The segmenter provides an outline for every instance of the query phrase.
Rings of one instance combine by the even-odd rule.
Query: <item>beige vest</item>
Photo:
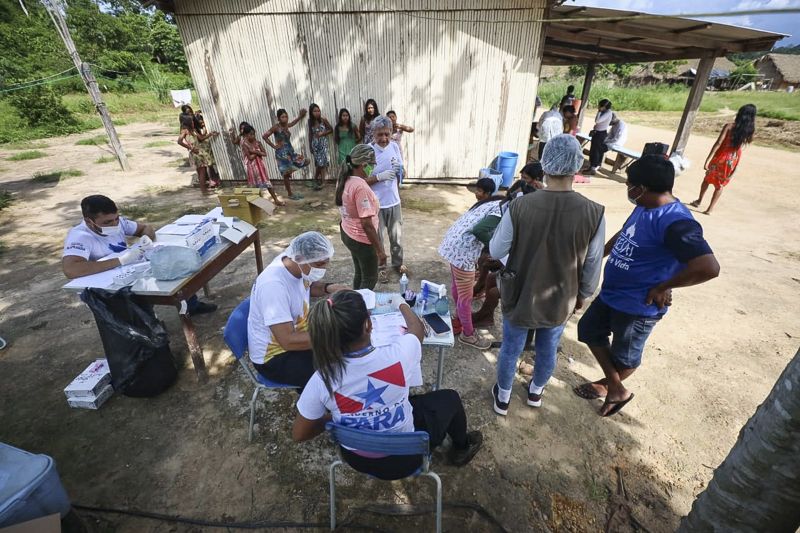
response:
[[[545,190],[517,198],[509,206],[513,230],[513,239],[506,268],[498,275],[504,319],[517,326],[531,328],[554,327],[565,323],[574,308],[578,293],[583,267],[589,244],[603,217],[604,207],[575,192],[554,192]]]

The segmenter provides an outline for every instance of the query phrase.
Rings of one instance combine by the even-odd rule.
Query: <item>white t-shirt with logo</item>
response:
[[[262,364],[274,356],[287,351],[272,337],[270,326],[288,322],[293,322],[295,331],[307,331],[307,319],[310,297],[310,285],[301,278],[295,277],[285,266],[282,261],[286,254],[279,254],[257,278],[251,292],[250,309],[248,319],[248,349],[250,358],[254,363]]]
[[[376,142],[369,145],[374,149],[376,157],[376,163],[372,174],[376,175],[384,171],[392,169],[392,158],[399,165],[403,165],[403,159],[398,144],[391,140],[385,148],[380,147]],[[399,183],[397,179],[392,180],[380,181],[374,184],[370,185],[378,198],[381,209],[388,208],[400,204],[399,188]]]
[[[122,252],[127,249],[126,236],[136,235],[137,223],[121,216],[119,216],[119,232],[114,235],[107,236],[98,234],[88,227],[85,221],[70,229],[65,240],[62,257],[71,256],[78,256],[90,261],[96,261],[111,254]]]
[[[422,347],[418,338],[410,333],[397,338],[393,344],[376,348],[373,352],[359,358],[347,358],[341,382],[333,384],[333,396],[329,394],[319,373],[315,371],[297,402],[298,412],[308,420],[317,420],[330,410],[334,422],[345,426],[377,431],[400,432],[414,432],[412,408],[409,402],[409,387],[422,385],[421,366]]]

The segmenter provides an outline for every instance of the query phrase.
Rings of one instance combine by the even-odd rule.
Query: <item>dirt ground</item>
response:
[[[211,379],[198,385],[174,309],[159,308],[182,368],[177,384],[156,399],[132,399],[117,394],[97,412],[69,409],[61,389],[102,351],[93,316],[74,294],[61,289],[60,251],[67,229],[80,221],[79,199],[90,193],[105,193],[121,204],[123,214],[160,225],[185,212],[203,212],[216,203],[188,187],[192,170],[178,166],[186,153],[174,144],[175,132],[158,124],[130,124],[119,129],[135,170],[124,174],[112,163],[93,163],[108,147],[74,145],[77,139],[98,133],[47,140],[46,159],[1,163],[0,188],[13,192],[13,205],[0,213],[0,335],[10,342],[0,354],[0,441],[54,457],[72,502],[224,521],[282,521],[327,523],[327,467],[334,454],[325,437],[297,446],[289,440],[295,394],[271,392],[260,397],[254,441],[247,442],[248,402],[253,389],[224,344],[220,333],[229,313],[248,292],[256,274],[252,252],[245,253],[213,280],[210,300],[220,305],[217,313],[196,318]],[[794,173],[800,166],[800,153],[752,145],[713,216],[697,215],[722,266],[721,277],[705,285],[676,291],[673,308],[655,330],[646,349],[644,363],[629,384],[637,396],[618,417],[599,419],[596,403],[578,399],[570,388],[601,373],[588,350],[576,340],[575,317],[566,330],[557,369],[540,410],[525,406],[522,386],[515,389],[508,418],[494,415],[489,394],[497,350],[482,352],[456,346],[446,358],[444,384],[461,392],[471,425],[485,433],[485,449],[465,469],[448,466],[441,451],[434,456],[434,469],[442,475],[446,503],[479,504],[509,531],[606,531],[635,531],[639,526],[651,531],[673,531],[735,441],[739,428],[755,410],[798,347],[797,297],[800,290],[800,222]],[[457,187],[410,186],[403,191],[406,258],[415,279],[448,280],[448,270],[435,251],[450,222],[471,203],[471,195]],[[432,516],[388,517],[370,513],[361,506],[377,502],[430,503],[430,480],[379,483],[347,472],[340,484],[338,517],[384,531],[432,530]],[[337,220],[330,185],[321,193],[306,192],[306,202],[281,209],[260,228],[267,261],[295,234],[316,228],[331,236],[337,250],[328,278],[346,282],[351,278],[350,260],[336,233]],[[577,190],[606,206],[609,234],[619,228],[630,210],[622,177],[602,175]],[[81,512],[92,531],[213,531],[210,527],[183,525],[127,516]],[[677,180],[676,195],[686,201],[694,200],[702,175],[702,162],[716,136],[693,135],[687,152],[694,166]],[[469,508],[446,508],[444,530],[495,531],[499,528]],[[641,147],[645,141],[672,142],[673,131],[633,124],[628,145]],[[33,181],[34,172],[79,169],[84,176]],[[426,349],[423,366],[426,383],[433,381],[436,354]],[[620,500],[616,494],[617,469],[622,473],[630,500]],[[0,149],[3,160],[13,152]],[[488,333],[501,337],[497,326]]]

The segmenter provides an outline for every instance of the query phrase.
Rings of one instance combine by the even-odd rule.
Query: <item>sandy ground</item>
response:
[[[61,290],[60,251],[66,230],[80,220],[78,202],[85,194],[104,193],[118,200],[123,212],[159,225],[185,212],[203,212],[216,202],[187,187],[192,171],[177,166],[185,153],[174,144],[175,133],[156,124],[132,124],[119,129],[135,170],[124,175],[111,163],[93,163],[108,148],[74,145],[79,136],[48,140],[47,158],[0,165],[0,188],[13,192],[14,204],[0,213],[0,333],[11,345],[0,353],[0,441],[54,457],[73,502],[219,520],[280,520],[327,523],[327,470],[333,451],[324,437],[299,446],[288,441],[295,395],[272,392],[261,396],[253,444],[247,442],[248,403],[252,388],[222,342],[221,330],[230,311],[248,292],[256,272],[251,251],[244,254],[213,280],[210,300],[220,304],[219,312],[196,319],[212,379],[206,385],[197,384],[175,311],[159,307],[182,368],[177,384],[154,400],[115,396],[97,412],[69,409],[61,389],[102,351],[92,315],[75,295]],[[676,291],[673,308],[655,330],[646,348],[644,365],[629,382],[637,398],[617,417],[602,420],[595,412],[599,405],[574,397],[570,387],[601,374],[588,350],[576,340],[575,318],[567,326],[559,363],[540,410],[525,406],[522,386],[516,387],[507,419],[494,416],[489,395],[497,352],[456,347],[446,359],[444,384],[462,393],[471,425],[484,431],[486,447],[467,468],[449,467],[439,451],[433,465],[443,478],[446,502],[479,503],[509,531],[603,531],[613,514],[612,531],[632,531],[636,521],[651,531],[672,531],[735,441],[738,430],[764,398],[782,369],[798,348],[797,298],[800,287],[800,244],[795,176],[800,160],[798,153],[755,146],[746,149],[740,168],[713,216],[697,215],[722,266],[721,277],[705,285]],[[406,256],[415,278],[447,280],[448,271],[434,251],[449,223],[472,202],[462,188],[418,186],[404,190]],[[346,474],[341,481],[339,517],[388,531],[432,530],[432,516],[388,518],[358,508],[374,501],[430,503],[428,480],[381,483]],[[331,235],[338,251],[329,278],[342,281],[351,279],[349,257],[337,237],[331,187],[306,197],[324,205],[293,204],[260,226],[266,261],[294,234],[313,227]],[[599,176],[578,190],[607,207],[609,233],[617,230],[631,210],[620,176]],[[116,515],[82,513],[91,531],[209,531],[214,530]],[[695,198],[712,137],[693,136],[687,153],[695,166],[677,180],[676,194],[686,202]],[[445,530],[494,531],[498,529],[470,509],[455,508],[445,510]],[[671,131],[633,125],[629,146],[673,139]],[[81,170],[85,175],[48,183],[31,181],[35,172],[69,168]],[[623,473],[633,520],[617,510],[616,468]],[[435,354],[427,349],[423,364],[427,384],[433,380]]]

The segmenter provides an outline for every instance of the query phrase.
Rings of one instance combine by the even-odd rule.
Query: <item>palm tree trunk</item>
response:
[[[800,349],[780,376],[766,400],[758,407],[755,413],[741,429],[737,441],[722,464],[717,468],[707,488],[696,499],[689,514],[681,521],[679,532],[715,531],[762,532],[795,532],[800,526]]]

